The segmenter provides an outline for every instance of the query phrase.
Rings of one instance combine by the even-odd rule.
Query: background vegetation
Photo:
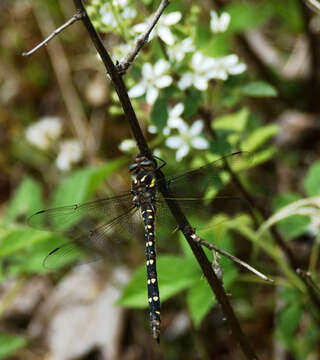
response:
[[[82,24],[77,22],[29,58],[20,54],[33,47],[74,14],[73,2],[66,1],[4,1],[0,3],[1,14],[0,27],[1,60],[0,65],[0,318],[0,359],[93,359],[98,358],[145,359],[238,359],[242,356],[224,321],[223,315],[185,241],[167,225],[158,227],[158,269],[162,309],[162,334],[160,347],[152,342],[148,322],[143,237],[123,236],[111,248],[105,263],[76,267],[79,257],[68,257],[55,272],[42,267],[45,256],[68,236],[34,229],[26,223],[27,217],[40,209],[83,202],[95,197],[104,197],[128,189],[130,184],[127,167],[137,151],[116,94]],[[138,118],[153,151],[167,162],[165,174],[181,173],[235,151],[244,150],[252,154],[250,161],[243,160],[221,175],[221,183],[210,186],[210,194],[241,196],[248,205],[239,209],[230,199],[206,213],[191,211],[190,220],[205,239],[232,253],[275,280],[274,284],[266,283],[222,257],[219,262],[224,271],[223,282],[244,332],[260,359],[318,359],[320,355],[319,224],[320,165],[319,158],[319,49],[320,17],[299,0],[222,1],[218,0],[196,2],[175,0],[165,11],[152,37],[124,77]],[[159,1],[92,0],[86,7],[114,60],[122,60],[147,19],[156,11]]]

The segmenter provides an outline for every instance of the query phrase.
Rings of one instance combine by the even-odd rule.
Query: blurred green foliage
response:
[[[319,135],[317,126],[309,128],[305,115],[318,116],[318,83],[314,88],[310,85],[317,77],[310,66],[300,72],[285,71],[295,59],[300,40],[308,47],[319,33],[319,18],[307,10],[299,0],[241,1],[229,0],[216,7],[218,18],[226,11],[231,19],[225,31],[214,32],[210,26],[210,7],[206,4],[183,1],[173,1],[164,15],[182,12],[181,20],[169,28],[177,44],[191,37],[194,49],[185,53],[181,60],[171,59],[170,46],[157,36],[150,40],[134,62],[124,78],[129,89],[140,83],[145,73],[144,63],[154,66],[161,58],[171,64],[165,75],[172,78],[169,86],[156,88],[158,94],[154,103],[147,103],[147,91],[131,101],[153,151],[167,162],[165,174],[177,174],[201,166],[226,154],[239,150],[251,152],[251,160],[240,163],[234,169],[236,175],[257,206],[244,212],[228,208],[214,209],[205,217],[195,208],[190,216],[191,222],[206,240],[241,258],[277,280],[272,289],[225,258],[218,259],[223,271],[223,286],[232,296],[233,305],[255,347],[270,359],[275,344],[285,349],[291,358],[301,360],[318,357],[320,332],[316,319],[320,312],[310,301],[306,287],[288,265],[278,244],[269,230],[272,223],[315,282],[319,284],[319,221],[320,165],[317,152]],[[61,34],[49,46],[59,43],[63,50],[53,48],[60,59],[42,49],[30,58],[21,58],[19,54],[40,41],[51,28],[44,28],[50,21],[60,25],[74,11],[72,2],[50,3],[50,12],[45,11],[47,3],[33,1],[21,7],[18,1],[5,1],[4,6],[7,25],[1,24],[0,44],[3,49],[0,67],[0,144],[0,190],[1,206],[0,229],[0,282],[4,285],[9,278],[29,280],[35,276],[50,276],[50,271],[43,266],[44,257],[56,247],[70,240],[70,235],[50,232],[29,227],[27,221],[29,216],[42,209],[85,202],[94,197],[103,197],[129,189],[130,183],[127,167],[131,158],[137,151],[136,147],[119,151],[119,144],[131,135],[116,94],[84,30],[77,25]],[[172,230],[164,226],[159,232],[157,265],[162,306],[180,308],[183,299],[194,327],[201,334],[213,323],[216,301],[185,240],[172,234]],[[120,60],[132,47],[138,33],[132,29],[153,14],[159,2],[145,0],[139,4],[128,0],[126,9],[110,1],[92,0],[87,8],[94,25],[104,38],[105,43],[113,58]],[[192,69],[192,58],[197,51],[216,61],[237,53],[237,64],[245,64],[247,70],[207,79],[207,88],[201,90],[197,87],[203,78],[183,89],[178,82]],[[122,259],[134,273],[116,304],[129,308],[147,308],[145,265],[137,266],[143,256],[142,246],[141,257],[133,254]],[[27,138],[28,128],[49,116],[59,117],[62,126],[59,135],[43,150]],[[198,136],[209,145],[198,149],[179,127],[171,127],[169,135],[163,132],[169,124],[172,108],[179,103],[183,104],[183,112],[179,115],[188,131],[197,120],[202,120],[203,128]],[[0,358],[4,358],[30,345],[27,336],[16,335],[3,326],[0,336]],[[57,165],[63,142],[75,138],[81,145],[81,156],[69,164],[70,168],[63,170]],[[209,195],[242,196],[226,170],[208,191]],[[275,54],[276,60],[272,63],[260,56],[249,40],[253,32],[265,40],[267,55]],[[181,159],[177,158],[178,149],[167,147],[167,140],[181,134],[189,152]],[[82,252],[63,259],[58,268],[61,279],[82,256]],[[289,110],[299,112],[302,118],[286,124],[279,116]],[[110,5],[115,25],[104,21],[102,8]],[[79,217],[65,222],[64,232],[86,218],[80,211]],[[204,334],[202,347],[209,349],[215,340]],[[69,84],[62,83],[60,77],[73,79]],[[155,125],[156,133],[147,133],[150,125]],[[7,310],[2,303],[0,317]],[[309,57],[317,57],[309,47]],[[261,347],[261,331],[266,335]],[[213,260],[212,252],[205,250],[209,258]],[[135,16],[128,14],[128,10],[136,10]],[[300,119],[298,128],[290,126]],[[299,137],[306,128],[307,137]],[[130,45],[124,51],[121,45]],[[251,218],[254,213],[257,223]]]

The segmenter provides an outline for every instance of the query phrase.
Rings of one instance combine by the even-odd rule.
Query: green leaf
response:
[[[212,39],[201,48],[202,53],[206,56],[213,57],[220,57],[225,56],[230,54],[229,37],[227,33],[222,33],[218,34],[213,34]]]
[[[278,152],[278,148],[274,146],[270,146],[270,147],[259,152],[255,152],[251,162],[250,163],[250,167],[254,167],[259,165],[268,161]],[[248,150],[244,147],[246,146],[241,146],[241,148],[243,151],[247,151]]]
[[[38,242],[46,240],[51,236],[50,233],[29,228],[26,228],[16,228],[7,231],[0,235],[0,255],[1,257],[9,255],[27,248]]]
[[[306,232],[306,228],[310,221],[309,217],[305,216],[297,215],[289,216],[289,217],[278,222],[277,226],[280,230],[285,236],[287,238],[293,238],[301,235]],[[300,195],[292,193],[285,193],[274,197],[273,202],[273,208],[277,210],[291,203],[301,199]]]
[[[294,336],[294,333],[298,325],[303,312],[302,306],[298,303],[291,304],[286,304],[280,311],[278,315],[278,320],[276,334],[286,342],[289,343],[291,342]]]
[[[258,81],[254,82],[250,82],[243,86],[239,89],[241,94],[252,97],[273,97],[277,96],[277,90],[269,84],[265,82],[261,81]]]
[[[307,174],[304,179],[304,188],[308,196],[316,196],[320,195],[320,162],[315,162],[309,169]]]
[[[196,33],[195,42],[196,48],[205,48],[208,44],[211,39],[212,41],[212,33],[207,25],[201,23],[200,22],[196,28]]]
[[[212,307],[216,302],[216,300],[209,285],[208,284],[205,278],[200,279],[195,283],[192,286],[189,290],[187,296],[187,302],[191,317],[195,326],[198,327],[203,319],[207,314]]]
[[[242,142],[242,147],[247,151],[252,152],[256,150],[260,147],[268,140],[273,136],[279,131],[279,127],[276,125],[268,125],[257,129],[250,134],[245,141]]]
[[[44,274],[52,271],[43,266],[43,262],[45,258],[49,253],[49,252],[63,244],[67,243],[67,239],[63,236],[59,234],[50,234],[50,237],[34,244],[25,250],[25,251],[14,258],[14,261],[10,262],[10,268],[8,272],[12,275],[16,276],[19,274]],[[54,272],[58,269],[66,266],[71,264],[78,259],[83,255],[79,248],[79,252],[65,253],[63,257],[56,259]]]
[[[231,144],[228,142],[227,137],[225,134],[221,134],[221,132],[218,137],[210,142],[209,151],[214,154],[218,154],[223,155],[230,153],[232,148]]]
[[[202,93],[194,88],[190,88],[192,89],[189,89],[188,93],[183,103],[184,103],[184,119],[188,119],[194,115],[197,111],[202,101]]]
[[[0,332],[0,359],[4,359],[7,358],[14,353],[14,352],[23,347],[27,344],[27,339],[23,337],[15,335],[13,335],[2,332],[1,334]]]
[[[272,0],[269,2],[272,7],[273,14],[279,17],[278,21],[279,27],[280,32],[287,31],[298,33],[304,32],[305,23],[303,17],[303,12],[301,9],[301,2],[298,0]]]
[[[109,163],[98,166],[90,167],[77,171],[69,175],[56,190],[53,196],[51,207],[56,207],[64,205],[69,205],[77,203],[81,203],[88,199],[88,198],[106,178],[116,170],[119,166],[123,164],[125,159],[120,159]],[[59,230],[65,230],[78,222],[84,214],[83,212],[79,212],[79,217],[75,216],[72,220],[65,223],[66,227],[64,229],[59,225]]]
[[[4,220],[6,224],[16,221],[20,218],[24,218],[39,209],[44,207],[43,205],[41,193],[41,189],[38,183],[27,177],[23,179],[23,180],[10,201],[8,207]]]
[[[69,205],[75,203],[79,203],[85,201],[98,187],[102,182],[120,166],[124,163],[124,158],[107,163],[97,166],[88,167],[74,172],[69,175],[56,190],[53,196],[52,207],[64,205]]]
[[[246,126],[249,115],[249,113],[248,109],[244,108],[243,107],[240,111],[217,118],[212,122],[212,128],[215,130],[229,130],[237,132],[239,132],[243,131]]]
[[[200,276],[199,270],[194,261],[185,258],[174,256],[159,256],[157,260],[157,267],[159,287],[160,296],[160,300],[164,301],[192,285]],[[117,302],[117,304],[128,307],[139,308],[144,308],[148,306],[147,295],[146,272],[145,266],[141,266],[136,272],[129,284],[125,288],[121,297]]]
[[[256,27],[263,24],[269,16],[269,12],[268,7],[261,5],[260,6],[253,3],[233,2],[225,6],[223,10],[229,13],[231,17],[231,21],[229,26],[228,31],[233,32],[243,32],[247,30],[251,30]]]
[[[165,99],[161,97],[158,97],[158,98],[154,105],[152,110],[151,117],[152,122],[156,127],[159,133],[160,132],[166,127],[168,116],[168,111]]]

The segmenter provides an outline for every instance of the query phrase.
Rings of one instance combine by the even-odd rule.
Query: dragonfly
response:
[[[131,177],[131,188],[115,196],[96,200],[86,203],[47,209],[38,211],[30,217],[28,222],[31,226],[66,233],[71,236],[71,241],[53,249],[44,260],[44,267],[51,269],[58,267],[66,256],[79,252],[79,248],[85,250],[89,255],[89,261],[103,257],[110,248],[109,241],[120,236],[125,231],[133,234],[137,226],[137,218],[144,225],[144,231],[148,301],[152,336],[159,344],[160,338],[160,300],[156,262],[155,229],[155,219],[159,220],[160,225],[170,215],[166,202],[173,199],[181,208],[197,212],[204,207],[204,201],[208,204],[208,199],[205,195],[210,186],[222,186],[223,182],[220,176],[227,166],[233,168],[249,159],[249,154],[240,151],[229,154],[203,166],[174,176],[158,178],[155,172],[167,164],[163,162],[159,167],[155,159],[151,160],[142,154],[138,154],[130,165],[129,170]],[[215,196],[213,203],[220,199],[224,207],[229,206],[235,209],[235,203],[242,199],[238,197],[219,197]],[[159,189],[166,188],[167,195],[163,196]],[[104,219],[97,224],[99,218]]]

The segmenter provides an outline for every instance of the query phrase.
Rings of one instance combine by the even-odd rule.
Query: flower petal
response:
[[[228,75],[226,71],[223,67],[216,67],[218,68],[214,69],[208,73],[208,77],[211,79],[217,79],[226,80],[228,77]]]
[[[161,26],[159,26],[157,32],[160,38],[168,45],[173,45],[175,40],[173,35],[171,31],[167,27]]]
[[[185,73],[181,78],[178,83],[178,87],[182,90],[184,90],[192,85],[193,79],[193,74],[190,72],[186,73]]]
[[[136,146],[136,144],[134,140],[132,139],[126,139],[124,140],[120,143],[119,148],[121,151],[125,152],[133,150]]]
[[[226,31],[229,25],[230,21],[231,18],[229,14],[225,12],[223,12],[220,17],[220,25],[219,23],[220,31],[222,32]]]
[[[185,144],[183,145],[177,150],[176,155],[176,160],[179,161],[188,154],[190,148],[188,144]]]
[[[179,136],[172,136],[168,138],[167,138],[165,142],[166,146],[173,149],[177,149],[183,145],[184,144],[183,139]]]
[[[155,80],[154,84],[159,88],[164,88],[169,86],[172,82],[172,77],[168,75],[165,75]]]
[[[181,12],[177,11],[176,12],[172,12],[168,14],[163,16],[161,19],[162,24],[164,24],[168,26],[173,25],[179,22],[182,16]]]
[[[168,136],[169,136],[170,132],[170,129],[167,125],[163,130],[163,135]]]
[[[204,77],[199,75],[195,74],[193,81],[193,84],[198,90],[203,91],[207,89],[208,87],[208,82],[207,78]]]
[[[147,90],[146,95],[146,99],[147,103],[151,105],[154,104],[154,103],[158,96],[158,89],[154,87],[150,86]]]
[[[218,16],[216,12],[214,11],[210,11],[210,15],[211,19],[210,21],[210,25],[212,32],[216,33],[217,32],[219,31]]]
[[[203,121],[201,120],[196,120],[192,125],[189,131],[189,133],[191,137],[195,136],[201,133],[203,129]]]
[[[133,26],[133,31],[137,33],[141,33],[145,31],[147,29],[148,25],[147,23],[138,23],[140,24],[135,24],[137,25]]]
[[[246,70],[246,65],[243,63],[238,63],[240,64],[235,65],[229,69],[228,70],[231,75],[234,75],[242,73]]]
[[[157,132],[157,127],[155,125],[151,125],[148,127],[148,131],[153,134],[156,134]]]
[[[192,146],[193,147],[200,150],[206,149],[210,146],[209,145],[206,139],[202,137],[198,136],[196,137],[191,139],[191,142],[190,142]]]
[[[153,79],[154,77],[154,72],[155,72],[151,64],[149,63],[144,63],[142,67],[142,74],[145,79]]]
[[[176,104],[173,108],[169,110],[169,118],[172,117],[178,117],[183,113],[184,109],[184,105],[183,103],[179,103],[177,104]]]
[[[145,92],[146,91],[146,87],[143,83],[139,83],[136,85],[128,91],[128,93],[129,97],[134,98],[142,96]]]
[[[174,128],[178,129],[182,129],[186,124],[184,122],[181,118],[169,118],[168,121],[168,127],[172,129]]]
[[[170,65],[166,60],[162,59],[158,60],[154,66],[154,75],[158,77],[162,75],[168,70],[169,70]]]

